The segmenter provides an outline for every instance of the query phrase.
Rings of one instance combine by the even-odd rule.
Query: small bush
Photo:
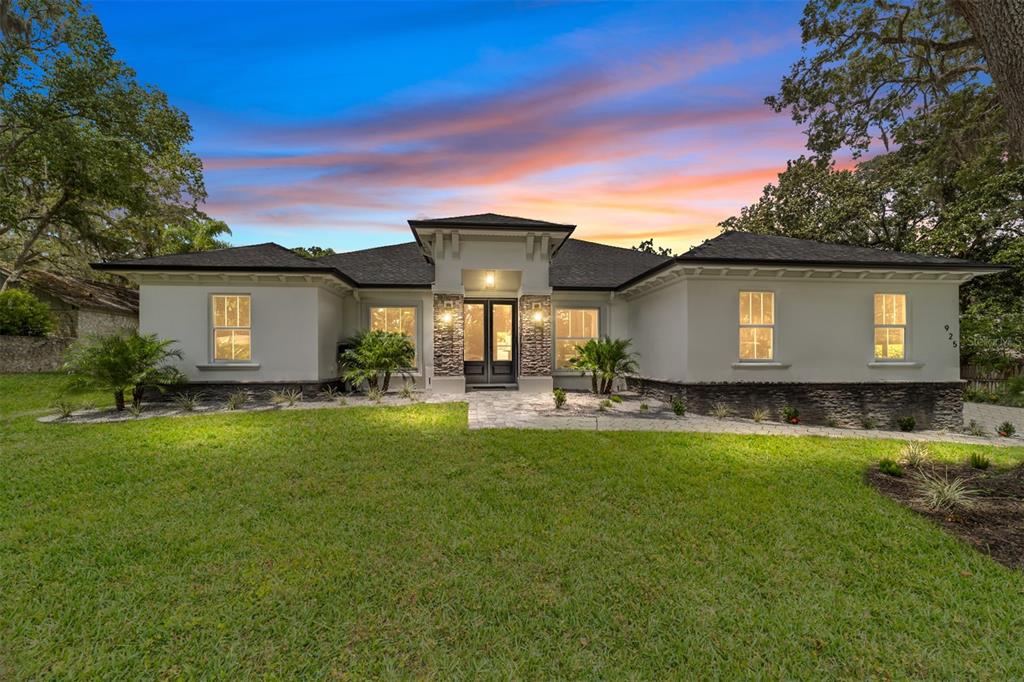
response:
[[[767,409],[763,408],[756,408],[752,411],[751,416],[752,420],[757,423],[761,423],[769,418],[769,413]]]
[[[828,415],[826,418],[826,425],[830,427],[835,428],[839,426],[838,419],[832,415]]]
[[[57,401],[53,406],[57,413],[58,419],[66,419],[72,416],[75,409],[74,405],[66,401]]]
[[[409,381],[405,381],[402,388],[399,393],[400,397],[411,401],[415,399],[413,388],[414,384]]]
[[[645,412],[649,411],[649,405],[646,400],[642,400],[639,405],[639,409],[641,412]]]
[[[237,410],[249,402],[250,398],[247,392],[243,390],[239,390],[230,394],[227,399],[226,405],[229,410]]]
[[[720,402],[715,402],[711,408],[711,415],[719,419],[725,419],[731,415],[731,408],[727,405]]]
[[[975,452],[970,455],[969,462],[972,468],[983,470],[988,469],[990,465],[990,461],[987,456],[982,453]]]
[[[998,403],[1000,396],[995,392],[981,388],[970,387],[965,390],[964,400],[968,402],[985,403]]]
[[[567,401],[567,395],[565,390],[561,388],[555,388],[553,391],[553,399],[554,405],[556,409],[560,409],[564,406]]]
[[[685,416],[687,409],[687,404],[685,399],[680,396],[676,395],[671,398],[671,407],[674,414],[678,416]]]
[[[143,408],[141,404],[132,403],[127,406],[128,412],[135,418],[139,418],[143,412]]]
[[[999,436],[1008,438],[1014,436],[1016,432],[1016,429],[1014,425],[1008,421],[1005,421],[997,427],[997,432]]]
[[[320,391],[319,395],[322,400],[326,402],[333,402],[339,399],[341,395],[339,387],[327,385]]]
[[[367,398],[372,401],[376,403],[380,403],[383,399],[384,393],[380,388],[376,387],[370,387],[366,393]]]
[[[903,468],[894,460],[890,458],[884,458],[879,463],[879,470],[884,474],[895,477],[901,477],[905,474]]]
[[[9,289],[0,294],[0,335],[44,336],[53,328],[53,319],[49,307],[35,296],[29,292],[17,289]]]
[[[909,432],[913,431],[916,425],[916,419],[910,415],[898,417],[896,422],[899,429],[904,432]]]
[[[613,402],[609,399],[604,399],[599,402],[599,407],[605,410],[609,409],[609,408],[613,407]]]
[[[929,448],[925,443],[918,441],[912,441],[907,443],[901,448],[900,455],[900,461],[907,466],[913,468],[919,468],[931,460],[931,453]]]
[[[977,497],[977,492],[968,486],[966,481],[959,477],[951,479],[945,474],[931,474],[923,472],[918,474],[915,484],[921,503],[930,510],[945,513],[973,508]]]
[[[965,429],[970,435],[978,437],[987,437],[987,432],[982,425],[975,420],[971,419]]]
[[[874,430],[877,426],[877,419],[869,415],[862,416],[861,423],[863,429],[869,430]]]
[[[184,411],[194,411],[202,399],[202,393],[181,393],[174,396],[172,399],[173,404],[180,409]]]
[[[301,400],[301,392],[297,389],[284,389],[279,391],[274,390],[270,391],[269,399],[272,404],[277,405],[281,405],[292,406]]]
[[[337,401],[338,405],[343,406],[347,405],[347,400],[346,396],[342,395],[337,396]]]
[[[781,414],[785,422],[792,424],[799,424],[799,410],[793,406],[787,405],[782,408]]]
[[[623,398],[619,395],[613,395],[609,398],[613,403],[620,404],[623,402]]]
[[[1008,378],[1002,385],[997,397],[997,401],[1001,404],[1018,407],[1024,407],[1024,375]]]

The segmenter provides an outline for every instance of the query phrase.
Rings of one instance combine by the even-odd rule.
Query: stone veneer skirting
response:
[[[435,376],[462,376],[464,372],[464,335],[463,296],[455,294],[433,294],[433,330],[434,364],[433,372]],[[452,321],[446,324],[442,318],[447,311],[452,314]],[[447,309],[445,303],[451,303],[451,307]]]
[[[862,428],[865,417],[871,417],[879,428],[895,428],[898,417],[914,416],[917,429],[962,429],[963,382],[867,383],[784,383],[780,382],[680,383],[632,377],[626,380],[630,389],[664,400],[679,396],[685,399],[689,410],[698,414],[710,414],[716,402],[728,406],[733,414],[740,417],[749,417],[755,408],[767,409],[772,418],[778,420],[783,407],[790,405],[798,409],[801,421],[810,424],[835,424],[839,426]]]
[[[190,382],[165,387],[164,392],[151,388],[144,392],[144,402],[168,402],[180,393],[201,394],[204,401],[216,402],[226,400],[229,395],[242,390],[254,399],[267,399],[271,391],[287,391],[296,390],[300,392],[303,398],[313,398],[326,388],[331,387],[341,390],[345,389],[344,383],[338,379],[319,382]],[[402,380],[401,376],[392,375],[392,388],[397,380],[399,388]]]
[[[550,376],[552,372],[552,340],[551,297],[547,295],[524,295],[519,298],[520,376]],[[543,318],[542,322],[538,323],[533,320],[534,305],[539,303]]]

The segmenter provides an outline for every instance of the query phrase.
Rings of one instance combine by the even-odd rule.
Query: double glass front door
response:
[[[466,383],[479,385],[515,383],[516,330],[516,303],[512,301],[484,300],[464,301],[464,372]]]

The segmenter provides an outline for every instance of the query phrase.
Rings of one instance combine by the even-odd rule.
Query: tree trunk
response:
[[[41,216],[35,227],[28,235],[18,255],[13,262],[9,276],[0,286],[0,293],[5,291],[21,277],[31,253],[32,248],[52,222],[55,215],[71,198],[66,190],[54,205],[49,208],[43,216]]]
[[[383,380],[382,389],[382,393],[386,393],[388,391],[390,382],[391,374],[390,372],[385,372]]]
[[[595,394],[599,394],[599,389],[596,369],[591,375],[592,391]]]
[[[133,407],[137,408],[141,407],[144,391],[145,390],[143,386],[135,386],[132,391],[132,401]]]
[[[114,392],[116,411],[123,411],[125,408],[125,397],[124,390],[118,390]]]
[[[1018,160],[1024,160],[1024,4],[1019,0],[951,0],[952,7],[967,22],[983,53],[999,99],[1006,112],[1010,137],[1010,153]]]

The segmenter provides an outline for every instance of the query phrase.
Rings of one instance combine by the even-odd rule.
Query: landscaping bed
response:
[[[900,504],[934,521],[951,533],[1003,564],[1024,571],[1024,465],[978,469],[968,463],[928,462],[899,477],[885,474],[876,465],[868,471],[867,478],[875,489]],[[977,493],[970,507],[944,510],[930,509],[921,497],[919,480],[922,474],[949,479],[961,479],[967,488]]]

